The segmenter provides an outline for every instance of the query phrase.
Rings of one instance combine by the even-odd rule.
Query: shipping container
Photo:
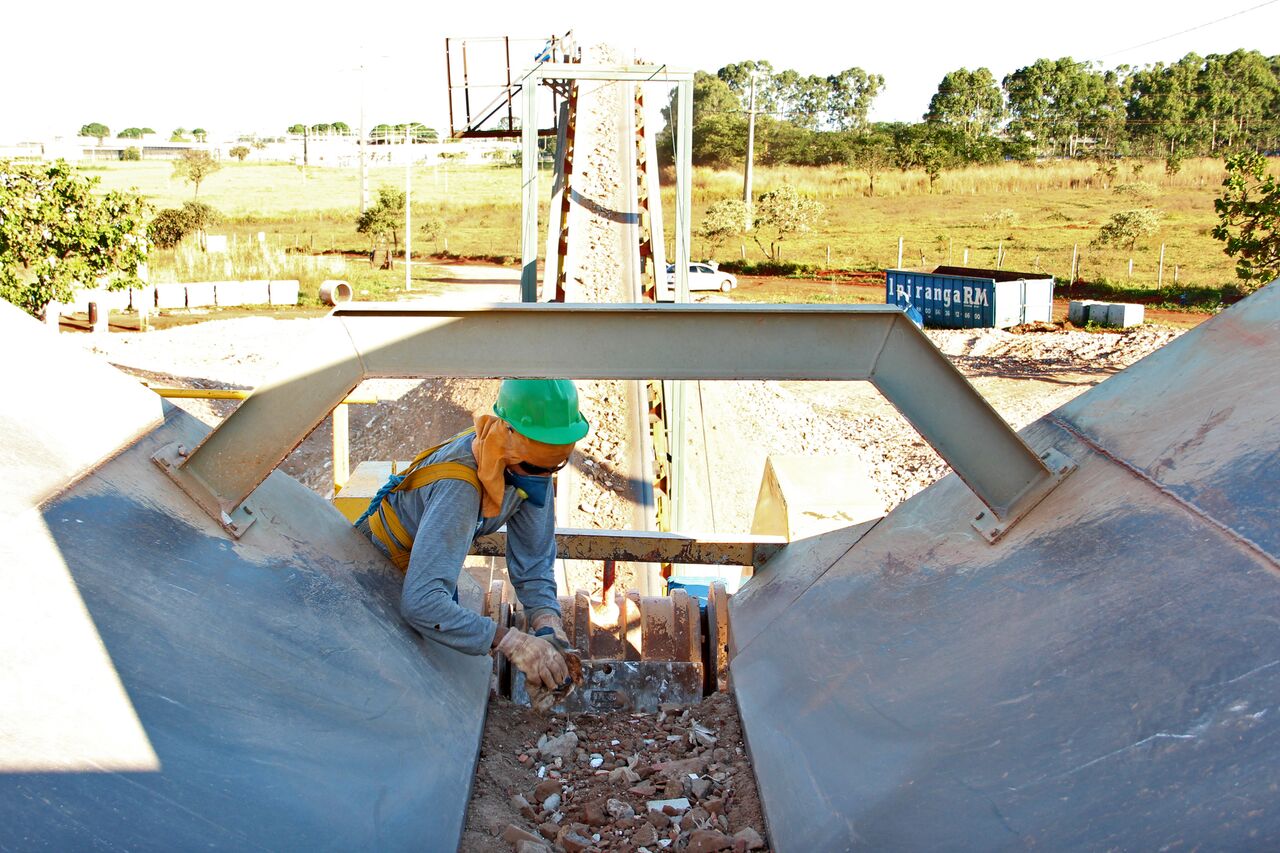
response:
[[[899,269],[886,269],[886,302],[906,309],[912,306],[921,312],[925,326],[939,328],[1008,327],[1031,322],[1050,322],[1052,318],[1053,278],[1044,274],[947,266],[940,266],[930,272]]]

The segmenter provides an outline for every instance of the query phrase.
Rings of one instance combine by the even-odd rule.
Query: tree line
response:
[[[1227,54],[1188,54],[1176,62],[1110,69],[1068,57],[1038,60],[997,80],[989,68],[961,68],[945,74],[919,123],[872,123],[866,118],[885,78],[856,67],[826,77],[774,69],[767,60],[729,64],[714,73],[698,71],[694,83],[693,162],[726,169],[743,163],[750,119],[755,121],[755,162],[770,165],[853,165],[866,170],[873,184],[877,173],[888,168],[923,168],[932,178],[945,169],[967,164],[1042,157],[1155,156],[1165,158],[1168,171],[1176,172],[1183,157],[1280,151],[1280,57],[1240,49]],[[674,137],[671,107],[662,147],[670,158]]]

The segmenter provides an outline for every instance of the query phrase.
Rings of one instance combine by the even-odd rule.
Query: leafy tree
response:
[[[866,126],[869,109],[874,99],[884,87],[884,78],[880,75],[868,73],[861,68],[853,67],[827,78],[829,89],[827,109],[827,125],[836,130],[861,129]]]
[[[335,133],[340,133],[345,134],[350,132],[350,128],[348,124],[344,122],[339,121],[330,124],[330,129]]]
[[[926,173],[929,183],[929,192],[932,193],[936,180],[946,170],[959,166],[962,162],[963,140],[960,130],[937,124],[924,123],[915,125],[904,125],[895,136],[894,145],[897,164],[901,169],[920,169]]]
[[[708,206],[698,227],[694,233],[708,242],[713,250],[718,249],[726,240],[736,237],[742,233],[745,223],[747,212],[745,203],[740,199],[730,198],[717,201]]]
[[[286,134],[305,135],[307,132],[307,126],[301,123],[296,123],[287,127]]]
[[[127,139],[141,139],[148,132],[153,132],[137,127],[131,127],[119,132],[118,138]]]
[[[267,147],[268,143],[265,139],[254,138],[251,144],[254,150],[258,150],[259,151],[263,150]]]
[[[1211,153],[1223,148],[1229,150],[1249,145],[1253,132],[1264,127],[1280,90],[1280,82],[1266,58],[1256,51],[1237,50],[1228,55],[1208,55],[1197,81],[1197,118],[1208,125]]]
[[[945,74],[924,117],[926,122],[958,129],[969,140],[992,135],[997,129],[1005,114],[1004,97],[999,85],[988,68],[982,67],[973,71],[963,68]]]
[[[187,220],[190,229],[198,235],[202,249],[205,245],[205,238],[207,229],[221,221],[221,214],[210,205],[193,200],[184,203],[182,210]]]
[[[1124,128],[1124,100],[1116,73],[1098,71],[1089,64],[1076,62],[1068,56],[1057,60],[1042,59],[1005,77],[1003,83],[1012,117],[1008,128],[1011,134],[1028,136],[1049,153],[1075,155],[1075,141],[1082,137],[1092,137],[1108,148],[1114,144],[1116,136]]]
[[[148,127],[143,127],[141,130],[143,135],[151,135],[156,133],[155,129]]]
[[[1176,159],[1186,153],[1199,149],[1206,139],[1205,126],[1194,119],[1197,108],[1197,80],[1204,60],[1192,52],[1171,66],[1160,63],[1132,72],[1127,79],[1126,111],[1131,140],[1139,150]]]
[[[1250,291],[1280,277],[1280,180],[1267,172],[1267,159],[1258,153],[1248,152],[1226,157],[1227,176],[1223,183],[1224,194],[1213,203],[1219,220],[1212,233],[1215,238],[1224,242],[1226,254],[1236,259],[1237,275]]]
[[[406,192],[393,187],[385,186],[380,188],[377,201],[360,214],[356,222],[356,229],[358,233],[369,235],[373,244],[390,238],[393,243],[393,250],[398,251],[398,232],[405,219]]]
[[[326,123],[318,123],[310,127],[310,133],[313,135],[322,135],[327,134],[331,131],[332,126]]]
[[[783,112],[779,88],[774,81],[775,72],[770,62],[766,60],[749,60],[744,62],[726,65],[717,71],[715,76],[726,85],[737,100],[737,109],[743,111],[750,110],[750,100],[751,82],[754,75],[756,85],[756,111],[771,114],[779,114]],[[697,109],[697,75],[695,75],[695,114]]]
[[[197,127],[191,131],[192,136],[199,142],[203,143],[207,141],[207,132],[205,129]]]
[[[146,261],[148,248],[145,225],[146,203],[135,194],[114,192],[98,195],[93,190],[99,179],[81,177],[62,160],[52,164],[18,164],[1,161],[0,170],[0,254],[0,296],[38,317],[50,301],[71,302],[77,288],[94,285],[104,277],[109,291],[140,285],[138,266]]]
[[[810,232],[824,212],[824,207],[820,202],[802,197],[793,186],[786,184],[760,196],[754,206],[754,229],[752,235],[754,240],[766,257],[775,262],[781,259],[782,244],[787,237]],[[762,235],[770,241],[767,250],[761,239]]]
[[[1092,244],[1096,246],[1112,245],[1125,247],[1132,251],[1139,239],[1152,235],[1159,229],[1162,216],[1160,211],[1150,208],[1137,208],[1116,213],[1103,225]]]
[[[892,137],[881,129],[852,140],[851,148],[851,163],[867,175],[869,182],[868,196],[875,196],[875,183],[877,176],[894,165],[894,154]]]
[[[92,137],[97,139],[99,145],[101,145],[104,138],[110,135],[110,130],[105,124],[94,122],[85,125],[81,127],[78,135],[82,137]]]
[[[172,131],[170,138],[170,142],[184,142],[189,141],[187,136],[188,132],[185,128],[179,127]]]
[[[126,161],[141,161],[142,158],[140,149],[135,146],[128,146],[121,153],[121,160]]]
[[[249,148],[243,145],[239,145],[232,147],[229,151],[229,155],[242,162],[244,161],[251,152]]]
[[[162,249],[169,249],[178,245],[187,235],[190,231],[190,224],[185,212],[181,209],[167,208],[157,212],[148,225],[148,235],[153,245]]]
[[[695,122],[693,134],[692,161],[697,165],[723,169],[742,166],[745,161],[747,142],[747,118],[741,115],[712,115]],[[763,133],[758,127],[756,155],[758,161],[763,162],[767,148]]]
[[[419,231],[425,239],[433,242],[438,240],[445,234],[446,223],[441,219],[437,217],[428,217],[420,226]]]
[[[208,151],[190,149],[182,152],[181,156],[174,162],[173,175],[193,184],[194,189],[193,198],[197,198],[200,184],[219,169],[221,165]]]
[[[193,233],[197,235],[201,248],[205,247],[206,230],[221,221],[221,214],[210,205],[196,201],[188,201],[179,209],[169,208],[158,211],[148,226],[148,234],[152,243],[159,248],[167,249],[176,246],[187,236]]]

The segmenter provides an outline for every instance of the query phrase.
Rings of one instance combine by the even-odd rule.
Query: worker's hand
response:
[[[504,654],[525,675],[528,682],[539,685],[548,690],[559,688],[569,680],[569,672],[562,653],[550,642],[512,628],[507,630],[495,649]]]
[[[563,651],[568,650],[570,646],[560,615],[553,610],[543,609],[534,612],[530,620],[530,630],[535,636],[546,637],[554,637],[553,644],[558,646]]]

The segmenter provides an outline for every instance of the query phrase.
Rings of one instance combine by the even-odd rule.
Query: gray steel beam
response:
[[[536,266],[538,243],[538,199],[537,124],[537,86],[534,80],[526,80],[523,87],[522,164],[522,225],[521,248],[522,257],[521,298],[524,303],[537,302],[537,271]]]
[[[1038,457],[899,310],[893,306],[581,305],[532,304],[430,309],[370,304],[340,307],[319,324],[307,347],[297,350],[298,368],[255,392],[180,463],[171,453],[167,466],[178,482],[212,513],[230,516],[266,476],[363,378],[428,376],[474,378],[672,379],[870,380],[907,417],[999,519],[1013,519],[1061,476]]]
[[[693,81],[694,71],[670,69],[665,65],[589,65],[577,63],[543,63],[530,72],[530,76],[542,79],[563,79],[640,82],[670,82]]]
[[[556,528],[557,557],[568,559],[604,560],[738,566],[760,566],[777,553],[787,543],[783,537],[775,536],[706,534],[697,536],[645,531],[627,531]],[[482,556],[506,557],[506,532],[500,532],[475,538],[470,553]]]

